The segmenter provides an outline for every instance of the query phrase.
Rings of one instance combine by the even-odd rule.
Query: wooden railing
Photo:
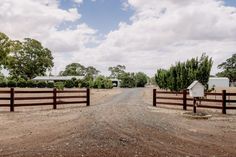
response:
[[[66,104],[86,104],[86,106],[90,106],[90,89],[83,89],[63,90],[58,90],[54,88],[55,89],[49,90],[34,90],[30,89],[24,90],[20,90],[13,88],[8,89],[10,90],[0,90],[0,107],[9,107],[11,112],[14,112],[15,108],[15,107],[32,106],[53,106],[53,109],[57,109],[57,105]],[[67,94],[72,94],[73,92],[73,95],[69,95]],[[78,100],[73,100],[76,99]],[[43,101],[45,102],[40,102]]]
[[[202,108],[221,109],[223,114],[226,114],[226,110],[229,109],[236,109],[236,93],[227,93],[226,90],[223,90],[222,93],[205,93],[205,97],[204,97],[199,100],[200,104],[196,107]],[[189,97],[189,93],[185,90],[184,90],[181,92],[160,91],[158,91],[155,89],[153,89],[153,106],[157,106],[158,104],[167,105],[182,106],[183,108],[183,110],[187,110],[187,106],[193,106],[193,101],[194,99]],[[170,102],[171,100],[173,101],[171,102]],[[175,102],[173,102],[174,99]]]

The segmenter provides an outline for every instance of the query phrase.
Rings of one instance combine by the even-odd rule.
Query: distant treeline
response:
[[[103,76],[99,76],[95,79],[92,79],[88,78],[80,79],[72,78],[71,80],[55,82],[37,81],[20,79],[14,79],[8,80],[10,79],[4,79],[0,80],[0,87],[9,87],[30,88],[57,88],[61,89],[66,88],[91,88],[108,89],[113,88],[113,86],[112,81],[107,78]]]

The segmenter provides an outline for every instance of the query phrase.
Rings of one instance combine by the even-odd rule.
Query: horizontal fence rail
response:
[[[205,97],[201,98],[198,102],[199,103],[197,107],[200,108],[219,109],[221,109],[223,114],[226,114],[226,110],[229,109],[236,109],[236,93],[226,93],[226,90],[223,90],[222,93],[208,93],[210,92],[205,93]],[[193,107],[193,104],[194,98],[190,98],[188,93],[186,89],[181,92],[159,91],[158,91],[155,89],[153,89],[153,106],[157,106],[158,104],[167,105],[182,106],[183,108],[183,110],[187,110],[187,108],[188,106]],[[172,101],[177,100],[174,102]],[[216,98],[211,98],[214,97]]]
[[[15,107],[34,106],[53,106],[53,109],[57,109],[57,105],[68,104],[86,104],[86,106],[90,106],[90,89],[83,89],[63,90],[58,90],[55,88],[52,90],[18,90],[14,88],[10,88],[10,90],[0,90],[0,107],[9,107],[11,112],[14,112],[15,108]],[[40,102],[44,100],[51,101],[49,102]],[[64,94],[70,94],[72,93],[74,95],[61,95]],[[46,96],[44,95],[39,95],[42,94],[46,94]],[[23,102],[17,102],[19,101],[25,101]],[[75,99],[80,99],[78,100],[73,100]],[[79,94],[83,94],[84,95],[79,95]]]

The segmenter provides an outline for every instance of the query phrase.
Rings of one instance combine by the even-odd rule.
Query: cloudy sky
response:
[[[1,0],[0,5],[0,32],[3,32],[13,39],[17,39],[21,40],[26,37],[37,39],[46,47],[52,51],[54,58],[55,66],[52,74],[56,74],[68,64],[74,62],[78,62],[87,66],[91,65],[97,67],[103,74],[107,74],[107,67],[119,64],[127,65],[127,71],[143,71],[151,76],[155,73],[157,68],[166,68],[178,61],[183,61],[189,58],[199,56],[205,52],[214,59],[214,66],[211,74],[217,73],[217,65],[236,52],[236,0],[147,0],[44,0]]]

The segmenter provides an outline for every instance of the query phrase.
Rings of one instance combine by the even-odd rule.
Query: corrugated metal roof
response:
[[[36,77],[32,80],[39,81],[60,81],[71,80],[73,78],[79,79],[83,79],[85,77],[83,76],[38,76]]]
[[[229,80],[229,78],[225,77],[210,77],[209,80]]]

